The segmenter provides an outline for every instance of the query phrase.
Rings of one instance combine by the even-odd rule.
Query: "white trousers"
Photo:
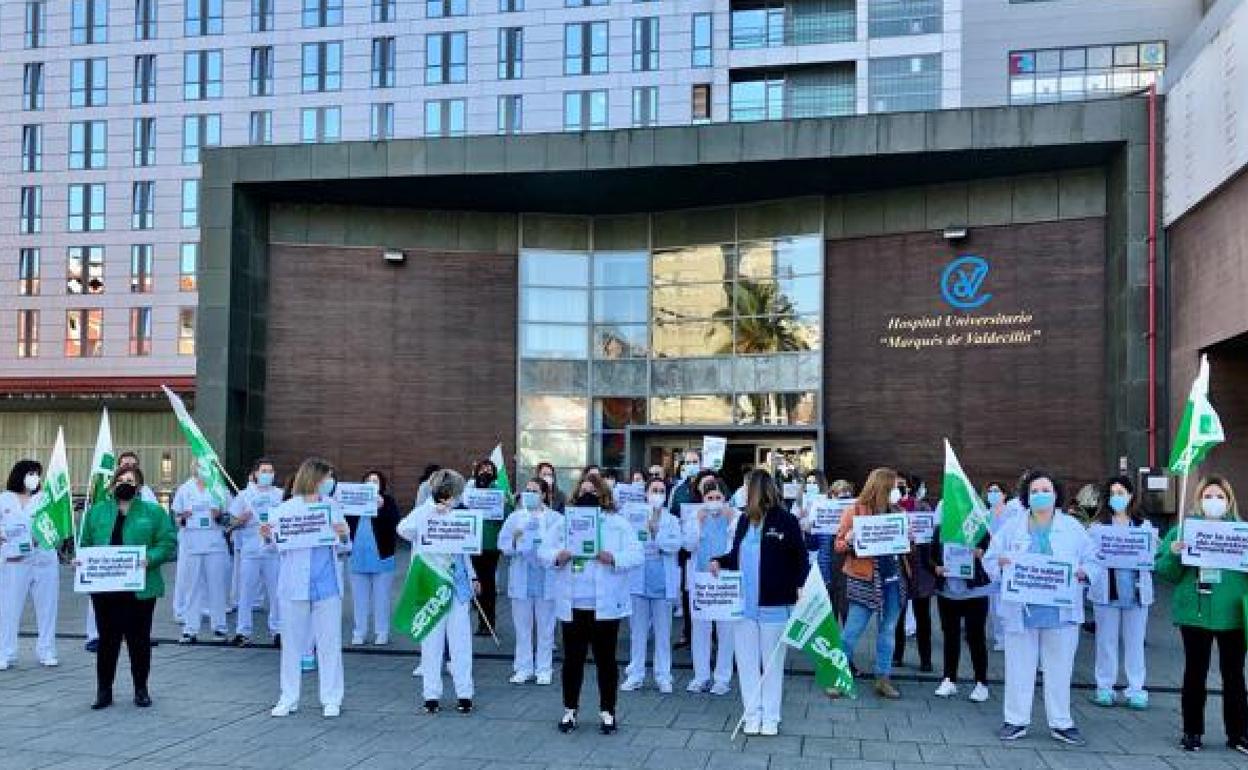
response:
[[[512,673],[526,675],[553,676],[553,653],[556,622],[554,599],[511,599],[512,615],[516,641]],[[534,644],[534,628],[536,628],[536,650]]]
[[[654,636],[653,672],[656,683],[672,683],[672,657],[671,634],[674,601],[666,599],[648,599],[638,596],[632,596],[632,614],[629,621],[630,629],[630,661],[626,669],[626,676],[631,679],[644,680],[646,675],[646,656],[649,636],[652,629]]]
[[[301,658],[305,650],[314,644],[318,666],[319,697],[322,706],[341,706],[345,690],[341,639],[342,601],[340,595],[314,602],[303,600],[281,600],[281,610],[283,639],[280,656],[280,673],[281,703],[299,704],[302,678]]]
[[[787,646],[780,642],[785,623],[762,623],[752,620],[734,621],[735,628],[734,649],[746,721],[780,722],[783,691],[784,666]]]
[[[87,641],[98,641],[99,635],[94,609],[93,603],[88,600],[84,628]]]
[[[242,556],[240,550],[236,547],[232,555],[232,560],[230,578],[230,586],[227,601],[229,607],[238,607],[240,599],[240,586],[242,563]]]
[[[11,662],[17,659],[19,626],[28,594],[33,599],[38,633],[35,649],[38,660],[56,659],[56,629],[59,587],[59,565],[54,553],[38,553],[21,562],[4,562],[0,567],[0,660]]]
[[[1096,625],[1095,679],[1098,689],[1108,690],[1113,688],[1118,678],[1119,650],[1121,645],[1123,662],[1127,683],[1126,696],[1145,695],[1146,666],[1144,644],[1149,612],[1147,607],[1124,609],[1099,604],[1093,606]]]
[[[280,602],[276,601],[279,566],[278,558],[267,556],[258,558],[242,558],[239,588],[238,611],[236,622],[236,633],[245,636],[252,636],[254,607],[262,591],[269,597],[268,616],[268,627],[270,634],[280,633],[281,627]]]
[[[718,649],[715,657],[714,676],[714,683],[727,686],[731,683],[733,670],[734,642],[734,621],[713,621],[694,619],[690,622],[692,627],[691,654],[695,680],[702,682],[711,681],[712,628],[718,641]]]
[[[202,608],[207,607],[212,630],[224,632],[228,629],[226,618],[226,596],[229,585],[230,557],[228,553],[223,551],[204,554],[187,554],[188,605],[184,615],[183,633],[195,635],[202,626]]]
[[[1030,726],[1037,667],[1043,666],[1043,690],[1047,722],[1050,728],[1065,729],[1073,726],[1070,710],[1070,684],[1075,655],[1079,639],[1080,627],[1076,624],[1066,624],[1058,628],[1044,629],[1025,629],[1021,632],[1007,632],[1005,636],[1005,678],[1004,721],[1010,725]]]
[[[363,574],[352,572],[350,576],[353,604],[353,636],[363,637],[367,635],[370,616],[372,620],[374,634],[378,636],[389,636],[391,591],[394,576],[394,572],[387,572]]]
[[[472,673],[472,635],[470,611],[471,602],[452,601],[450,613],[432,629],[421,643],[421,667],[424,700],[439,700],[443,691],[442,666],[445,650],[449,649],[450,663],[449,667],[457,698],[472,699],[474,692]]]
[[[189,593],[191,589],[189,571],[189,556],[185,543],[185,534],[179,534],[175,577],[173,611],[174,617],[177,622],[182,623],[187,620],[187,612],[189,604]]]

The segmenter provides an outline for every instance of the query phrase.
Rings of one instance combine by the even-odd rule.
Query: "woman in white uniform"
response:
[[[11,469],[4,492],[0,494],[0,568],[0,670],[8,669],[16,661],[18,649],[18,629],[28,593],[33,598],[38,628],[36,655],[42,666],[51,667],[58,665],[55,639],[59,586],[59,567],[55,548],[43,548],[34,537],[32,519],[38,504],[42,480],[42,466],[36,460],[19,460]]]
[[[260,458],[253,464],[252,481],[234,501],[231,511],[236,526],[233,532],[235,548],[241,559],[239,602],[235,633],[232,643],[243,648],[251,644],[254,623],[253,614],[255,605],[262,589],[268,601],[268,630],[275,644],[280,645],[280,603],[277,599],[279,562],[276,551],[264,547],[259,528],[269,521],[270,513],[283,501],[283,489],[276,486],[274,462],[266,458]]]
[[[554,573],[540,562],[538,555],[552,528],[562,528],[563,517],[551,509],[551,488],[543,478],[535,477],[528,481],[520,497],[520,505],[505,521],[499,536],[499,548],[508,559],[508,595],[510,599],[516,640],[511,684],[523,684],[535,678],[538,685],[550,685],[552,681],[555,624],[554,591]]]
[[[683,538],[680,521],[666,509],[666,487],[662,479],[653,479],[647,486],[647,507],[641,520],[630,520],[642,545],[645,558],[643,565],[631,572],[632,613],[630,620],[630,660],[621,689],[628,692],[639,689],[644,685],[646,670],[646,654],[651,628],[654,638],[653,674],[658,690],[664,694],[672,693],[671,632],[673,609],[680,597],[680,569],[677,563],[677,552],[682,548]]]
[[[223,514],[232,501],[217,499],[207,485],[213,471],[208,462],[201,460],[196,467],[194,475],[176,491],[171,507],[180,528],[180,539],[179,558],[186,558],[185,577],[187,587],[181,644],[194,644],[203,619],[202,608],[207,608],[214,636],[223,641],[227,638],[226,604],[231,564],[222,524]]]

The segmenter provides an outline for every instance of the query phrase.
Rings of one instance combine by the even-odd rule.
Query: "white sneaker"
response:
[[[1001,652],[1005,649],[1003,641],[998,640],[994,641],[993,648],[993,652]]]
[[[705,680],[694,679],[690,681],[686,689],[690,693],[701,693],[706,691],[709,683]]]
[[[990,693],[988,687],[983,683],[977,683],[969,697],[972,702],[980,703],[985,702],[990,699]]]
[[[40,660],[40,665],[46,667],[51,668],[59,666],[59,661],[55,657],[51,657]]]
[[[531,675],[518,672],[512,675],[509,680],[510,683],[516,685],[522,685],[526,683],[531,679]]]
[[[383,634],[376,637],[374,641],[374,646],[386,646],[389,644],[389,640],[388,635]]]
[[[340,716],[341,710],[340,705],[323,705],[323,718],[335,718]]]
[[[721,696],[729,694],[731,689],[729,685],[721,682],[717,682],[710,688],[710,692],[712,695]]]
[[[280,702],[274,706],[270,713],[271,717],[281,718],[286,717],[297,712],[298,708],[297,704],[282,702]]]
[[[420,662],[417,662],[411,673],[411,676],[418,678],[422,676],[422,667]]]
[[[11,663],[6,660],[0,660],[0,671],[5,671],[11,668]]]
[[[540,686],[548,686],[552,684],[552,678],[551,674],[538,674],[536,678],[536,684]]]
[[[744,724],[742,731],[746,736],[754,736],[759,735],[761,728],[760,720],[756,719],[747,719]]]
[[[364,644],[365,640],[364,636],[360,635],[353,635],[351,641],[351,646],[359,646]]]
[[[635,691],[641,689],[643,685],[643,680],[635,677],[629,677],[620,685],[620,690],[628,692]]]
[[[948,698],[957,694],[958,688],[954,682],[945,677],[935,691],[935,696],[943,698]]]
[[[669,680],[662,680],[657,683],[657,686],[660,693],[665,694],[671,694],[673,691],[673,683]]]
[[[772,721],[766,721],[762,723],[759,734],[763,736],[774,736],[778,735],[778,722]]]

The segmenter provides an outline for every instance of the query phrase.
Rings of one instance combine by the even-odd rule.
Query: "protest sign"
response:
[[[375,517],[377,513],[377,500],[379,493],[378,485],[371,483],[358,483],[338,482],[335,491],[335,497],[339,504],[343,515],[350,516]]]
[[[869,557],[909,553],[911,544],[909,537],[909,520],[906,513],[861,516],[853,517],[853,544],[855,555],[859,557]]]
[[[740,572],[723,570],[717,578],[708,572],[695,572],[693,576],[693,586],[690,598],[690,604],[693,620],[719,620],[723,621],[740,620],[743,616],[742,577]]]
[[[702,467],[719,472],[722,468],[726,451],[727,438],[723,437],[711,436],[704,436],[702,448]]]
[[[1098,563],[1107,568],[1145,570],[1149,571],[1154,570],[1155,530],[1150,527],[1141,527],[1094,525],[1089,532],[1094,544]]]
[[[78,563],[75,573],[74,586],[75,593],[96,593],[144,590],[146,583],[146,569],[143,565],[146,552],[145,546],[103,547],[82,547],[77,549],[75,557]]]
[[[914,535],[914,543],[919,544],[929,544],[933,542],[936,526],[936,513],[931,511],[915,511],[908,514],[910,527]]]
[[[959,578],[965,580],[973,580],[975,572],[974,568],[975,560],[973,551],[971,547],[955,543],[943,543],[943,564],[945,571],[945,577]]]
[[[637,483],[635,484],[617,484],[613,491],[617,504],[621,507],[627,504],[639,503],[644,504],[648,503],[644,484]]]
[[[601,545],[601,535],[599,522],[600,509],[596,507],[567,507],[564,512],[566,548],[575,558],[592,558],[598,555]]]
[[[482,552],[483,537],[482,516],[481,511],[455,509],[442,514],[431,515],[425,519],[420,528],[419,535],[420,550],[424,553],[477,555]]]
[[[1226,569],[1248,573],[1248,522],[1232,521],[1215,521],[1203,519],[1189,518],[1183,522],[1181,538],[1185,545],[1181,558],[1181,564],[1209,569]]]
[[[333,545],[338,537],[333,529],[331,507],[326,503],[315,503],[301,506],[288,506],[285,510],[279,509],[274,512],[274,540],[279,550],[291,550]]]
[[[3,530],[4,542],[0,549],[0,557],[7,559],[15,559],[23,557],[31,553],[33,549],[33,540],[30,528],[25,522],[14,521],[5,524]]]
[[[811,514],[812,520],[812,534],[821,535],[830,535],[835,536],[838,532],[844,510],[854,501],[850,499],[827,498],[819,495],[815,500]]]
[[[483,520],[496,521],[504,520],[505,504],[505,494],[503,490],[497,489],[482,489],[470,488],[464,490],[463,497],[464,506],[469,509],[481,511]]]
[[[1079,598],[1075,577],[1074,563],[1041,554],[1015,553],[1008,557],[1012,560],[1004,568],[1002,578],[1002,599],[1013,602],[1061,607],[1073,607]]]

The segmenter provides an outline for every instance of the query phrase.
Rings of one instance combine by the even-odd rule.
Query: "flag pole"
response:
[[[221,463],[219,458],[214,457],[213,461],[233,491],[236,496],[240,494],[240,490],[237,486]]]
[[[760,678],[755,699],[756,702],[761,702],[762,693],[767,676],[773,667],[776,653],[784,643],[784,638],[782,634],[770,652],[764,664],[762,674]],[[736,737],[747,719],[747,713],[743,710],[742,716],[739,719],[730,737],[730,743],[735,741]]]
[[[473,603],[479,614],[480,619],[486,626],[494,640],[497,647],[502,647],[499,639],[497,636],[494,628],[487,618],[478,600],[478,597],[474,594],[472,598]]]

